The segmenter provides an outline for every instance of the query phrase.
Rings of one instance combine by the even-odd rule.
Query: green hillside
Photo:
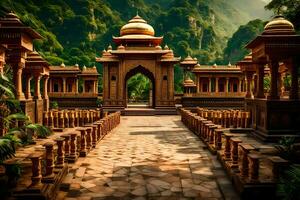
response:
[[[213,63],[217,60],[222,60],[223,56],[223,52],[228,40],[241,24],[245,24],[252,19],[259,18],[265,18],[268,13],[263,11],[265,3],[260,0],[254,0],[250,1],[244,0],[96,0],[2,0],[0,3],[1,15],[8,11],[13,10],[24,22],[37,30],[44,38],[44,40],[36,42],[36,48],[52,65],[57,65],[63,62],[68,65],[77,63],[82,66],[91,66],[95,64],[95,56],[97,55],[112,42],[112,35],[118,35],[121,27],[139,11],[139,15],[149,22],[156,29],[156,35],[164,35],[164,43],[173,49],[176,55],[184,57],[188,54],[198,58],[201,63]],[[175,69],[176,77],[180,78],[180,69]]]

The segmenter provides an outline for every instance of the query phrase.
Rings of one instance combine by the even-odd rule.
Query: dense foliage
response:
[[[96,0],[49,0],[45,1],[35,0],[1,0],[0,7],[3,15],[5,11],[14,10],[24,22],[37,30],[45,39],[36,42],[36,48],[52,65],[58,65],[63,61],[68,65],[76,64],[90,66],[95,65],[95,57],[105,48],[111,43],[112,35],[118,35],[121,26],[134,16],[138,10],[140,15],[148,21],[156,29],[156,35],[164,35],[164,42],[173,49],[176,55],[184,57],[188,54],[198,58],[202,64],[214,63],[216,59],[222,60],[223,50],[227,41],[240,25],[246,23],[250,20],[256,18],[264,18],[269,15],[264,10],[265,3],[261,0],[232,0],[228,1],[212,0]],[[180,83],[181,74],[175,74],[175,86],[177,91],[181,90]],[[98,64],[98,70],[101,74],[101,66]],[[175,73],[181,73],[177,66]]]

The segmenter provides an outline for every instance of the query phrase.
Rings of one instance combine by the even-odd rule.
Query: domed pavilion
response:
[[[126,110],[128,102],[127,98],[128,94],[127,87],[127,80],[138,73],[141,73],[150,79],[152,84],[152,88],[149,101],[152,104],[148,106],[152,108],[157,112],[171,112],[175,111],[174,92],[174,65],[180,61],[180,58],[174,56],[173,52],[167,45],[163,48],[160,46],[163,40],[162,36],[156,38],[154,28],[138,15],[129,20],[120,30],[120,36],[117,37],[113,36],[113,42],[115,43],[116,49],[109,45],[108,48],[103,50],[102,57],[95,59],[103,65],[103,105],[105,110]]]

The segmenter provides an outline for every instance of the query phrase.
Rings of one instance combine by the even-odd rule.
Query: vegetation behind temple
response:
[[[37,30],[44,38],[44,40],[36,42],[36,49],[52,64],[57,65],[64,61],[68,65],[76,64],[90,66],[95,64],[95,56],[110,43],[113,35],[118,35],[121,26],[125,24],[129,19],[135,15],[138,7],[139,14],[149,22],[156,29],[156,35],[164,35],[166,44],[173,49],[178,56],[186,57],[188,53],[199,59],[201,63],[209,63],[213,64],[216,60],[223,61],[223,50],[228,39],[239,26],[246,23],[251,19],[259,17],[265,17],[269,14],[264,11],[264,3],[260,0],[249,1],[247,0],[232,0],[228,1],[210,0],[100,0],[96,1],[92,0],[50,0],[46,1],[34,0],[29,0],[25,2],[24,0],[1,0],[0,6],[8,11],[12,10],[18,14],[24,22]],[[175,71],[176,89],[180,91],[181,71],[177,68]]]

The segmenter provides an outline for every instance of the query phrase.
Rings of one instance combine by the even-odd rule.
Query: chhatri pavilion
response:
[[[169,110],[170,111],[175,111],[174,90],[174,65],[180,61],[180,58],[174,56],[173,51],[166,46],[162,49],[161,45],[164,37],[156,37],[153,27],[147,23],[144,19],[137,15],[121,28],[120,32],[120,36],[116,37],[114,35],[113,40],[118,49],[113,50],[110,45],[108,49],[103,51],[102,57],[95,59],[99,62],[103,64],[103,108],[106,110],[124,110],[127,106],[128,102],[127,97],[127,80],[137,73],[143,74],[151,80],[152,84],[152,107],[153,108],[159,111]]]

